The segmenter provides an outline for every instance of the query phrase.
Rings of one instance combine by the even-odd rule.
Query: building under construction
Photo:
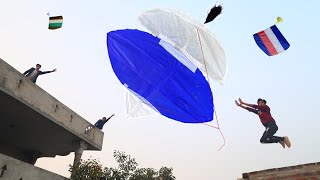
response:
[[[75,153],[74,164],[78,163],[84,150],[102,150],[103,136],[103,132],[96,128],[91,128],[88,132],[88,128],[93,127],[90,123],[28,79],[0,58],[0,179],[29,180],[42,180],[46,179],[55,180],[61,180],[66,178],[61,176],[34,166],[38,158],[46,157],[65,156],[73,152]]]

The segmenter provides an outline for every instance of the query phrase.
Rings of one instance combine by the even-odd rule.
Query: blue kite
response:
[[[214,109],[212,92],[208,82],[200,70],[181,53],[168,43],[144,31],[129,29],[112,31],[107,34],[107,44],[110,61],[114,72],[122,84],[138,97],[141,101],[168,118],[186,123],[201,123],[208,122],[213,120]]]

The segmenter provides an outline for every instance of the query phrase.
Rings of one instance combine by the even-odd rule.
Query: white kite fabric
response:
[[[191,17],[179,11],[173,10],[152,9],[146,12],[139,16],[138,21],[152,33],[152,34],[169,43],[174,47],[185,55],[191,62],[195,64],[204,75],[208,75],[212,79],[221,83],[224,81],[227,70],[227,63],[225,51],[218,41],[213,33],[202,24]]]
[[[195,66],[202,72],[209,82],[211,79],[222,84],[225,78],[227,71],[227,64],[225,51],[218,41],[213,33],[202,24],[191,17],[179,11],[173,10],[152,9],[145,12],[138,17],[138,21],[154,35],[160,38],[161,40],[160,44],[168,51],[172,54],[177,54],[181,57],[176,59],[188,59],[195,65],[190,65],[187,61],[181,62],[187,66],[193,72],[196,70],[192,67]],[[158,113],[152,105],[145,100],[136,97],[134,92],[128,90],[126,93],[127,118],[138,118],[157,114]],[[177,50],[179,52],[172,53]],[[178,54],[182,54],[182,57]]]
[[[127,89],[126,94],[126,103],[127,117],[125,118],[141,118],[151,116],[156,114],[160,114],[157,110],[157,109],[152,106],[149,102],[139,95],[133,91],[128,88],[125,89]],[[140,98],[137,98],[138,97]]]

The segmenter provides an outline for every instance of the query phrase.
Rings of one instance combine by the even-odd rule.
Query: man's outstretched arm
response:
[[[107,117],[106,122],[114,116],[114,114],[113,114],[108,118]]]
[[[236,105],[240,107],[249,111],[250,112],[254,112],[252,113],[258,114],[258,110],[253,108],[244,106],[245,104],[244,103],[242,104],[236,101],[235,100]]]
[[[44,72],[41,71],[40,75],[41,75],[54,72],[57,70],[55,69],[51,70],[53,71],[42,71]]]
[[[248,106],[252,108],[257,109],[257,105],[253,104],[246,103],[241,100],[241,98],[239,98],[239,102],[241,106],[242,104]]]

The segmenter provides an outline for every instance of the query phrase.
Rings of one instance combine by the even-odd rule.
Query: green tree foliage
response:
[[[136,170],[130,178],[129,180],[157,180],[158,174],[158,173],[155,169],[151,168],[140,168]]]
[[[104,173],[103,173],[101,164],[96,160],[94,159],[89,159],[91,160],[83,161],[81,160],[79,164],[74,169],[71,165],[69,169],[70,172],[74,171],[73,175],[72,175],[71,179],[79,180],[90,179],[99,179],[104,176]]]
[[[130,155],[126,155],[125,152],[119,151],[114,151],[113,155],[119,166],[114,168],[105,167],[103,168],[101,164],[98,160],[94,159],[89,159],[84,161],[82,160],[75,168],[70,165],[69,172],[73,172],[71,179],[74,180],[174,180],[176,179],[172,172],[173,168],[161,167],[159,171],[152,168],[138,168],[138,163]]]
[[[172,170],[173,172],[173,168],[161,167],[159,171],[159,178],[162,180],[175,180],[175,175],[174,177]]]

